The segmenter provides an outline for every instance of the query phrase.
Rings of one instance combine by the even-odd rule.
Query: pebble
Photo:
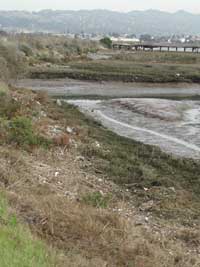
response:
[[[67,130],[66,128],[67,133],[72,134],[73,133],[73,129],[71,127],[67,127]]]

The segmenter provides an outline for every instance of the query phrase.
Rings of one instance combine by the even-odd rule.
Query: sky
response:
[[[116,0],[7,0],[5,1],[1,0],[2,2],[0,5],[0,10],[23,10],[36,11],[44,9],[70,10],[89,9],[106,9],[125,12],[133,10],[159,9],[160,10],[174,12],[178,10],[184,10],[200,14],[200,0],[138,0],[120,0],[122,1]]]

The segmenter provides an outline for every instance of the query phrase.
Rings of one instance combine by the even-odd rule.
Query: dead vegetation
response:
[[[97,152],[107,158],[109,152],[103,141],[97,134],[98,125],[76,114],[76,110],[72,107],[66,108],[58,107],[43,93],[37,94],[29,91],[12,89],[7,96],[9,104],[12,98],[17,105],[15,110],[7,114],[5,120],[10,121],[19,116],[28,117],[33,125],[33,134],[40,136],[48,140],[54,140],[63,135],[67,137],[65,141],[51,143],[45,148],[39,144],[26,148],[20,143],[11,143],[1,141],[0,150],[0,184],[8,199],[11,207],[23,223],[28,224],[33,233],[59,252],[56,266],[67,266],[94,267],[98,266],[157,267],[170,267],[174,266],[181,267],[200,266],[199,226],[184,225],[173,217],[173,221],[169,223],[164,217],[160,218],[155,216],[159,209],[168,209],[172,202],[166,201],[165,205],[160,200],[155,213],[150,213],[150,209],[155,209],[154,203],[137,207],[138,203],[135,199],[140,198],[139,204],[146,204],[149,200],[149,196],[154,195],[161,198],[169,192],[171,197],[176,189],[169,189],[165,183],[162,188],[157,187],[149,188],[147,193],[143,187],[134,194],[134,190],[128,189],[114,179],[108,179],[105,169],[97,168],[96,161],[100,163]],[[176,195],[177,210],[180,209],[184,210],[186,203],[182,194],[190,199],[191,195],[180,188],[180,201]],[[92,152],[82,155],[83,147],[88,148],[89,143],[93,149],[92,158],[87,156]],[[5,113],[13,105],[8,104],[1,115]],[[114,138],[110,144],[113,146],[113,154],[116,150]],[[4,126],[1,121],[0,132],[2,136]],[[113,169],[110,169],[110,178],[114,177]],[[189,202],[194,205],[192,197]],[[123,156],[120,163],[123,164]],[[101,133],[105,134],[104,129]],[[117,158],[114,158],[118,164]]]

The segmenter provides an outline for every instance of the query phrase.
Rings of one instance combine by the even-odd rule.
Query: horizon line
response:
[[[124,11],[108,9],[104,8],[86,9],[60,9],[47,8],[43,9],[36,10],[18,9],[0,9],[0,12],[23,12],[34,13],[38,13],[44,11],[54,11],[52,12],[61,11],[70,11],[74,12],[87,11],[107,11],[121,13],[127,14],[133,12],[141,12],[156,11],[165,13],[174,14],[181,12],[190,13],[188,14],[196,15],[200,15],[200,13],[196,13],[191,11],[188,11],[183,9],[179,9],[175,11],[170,11],[159,9],[135,9],[128,11]]]

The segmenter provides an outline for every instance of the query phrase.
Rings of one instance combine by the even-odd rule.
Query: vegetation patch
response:
[[[97,208],[107,208],[112,198],[112,196],[108,194],[106,195],[101,194],[103,193],[97,192],[92,192],[94,193],[89,193],[82,197],[82,202],[88,205],[90,205]]]
[[[34,68],[30,69],[30,73],[28,75],[32,78],[44,78],[48,79],[55,78],[67,78],[65,77],[76,79],[88,80],[103,81],[101,80],[110,81],[137,82],[168,83],[166,82],[191,82],[198,83],[200,80],[200,59],[199,55],[181,53],[149,52],[143,52],[131,53],[124,52],[120,53],[110,53],[111,59],[103,60],[97,60],[89,61],[91,60],[68,61],[68,68],[66,68],[62,65],[53,66],[46,68]],[[103,42],[107,42],[106,38]]]
[[[42,137],[34,133],[33,126],[31,121],[29,118],[21,116],[22,117],[16,117],[9,122],[9,141],[14,143],[25,148],[29,146],[41,146],[48,147],[48,146],[50,143],[51,142]]]
[[[0,266],[19,267],[30,267],[37,266],[46,267],[55,266],[54,257],[54,253],[50,254],[46,246],[40,241],[34,238],[33,237],[30,232],[26,227],[21,225],[18,221],[15,215],[9,212],[7,203],[1,192],[0,197],[0,253],[1,261]]]
[[[152,211],[157,216],[163,216],[172,220],[177,219],[190,224],[196,219],[200,217],[199,208],[200,178],[200,165],[199,161],[175,157],[162,152],[159,148],[143,144],[127,138],[121,137],[99,125],[99,123],[87,118],[72,106],[65,104],[65,117],[77,122],[81,126],[87,127],[87,137],[82,145],[82,153],[88,160],[92,162],[94,166],[93,171],[101,173],[117,184],[131,191],[135,200],[135,204],[139,206],[143,203],[144,199],[153,200],[156,204]],[[96,142],[100,143],[100,148],[91,145]],[[177,209],[180,215],[177,218]],[[91,173],[91,167],[87,170]]]

